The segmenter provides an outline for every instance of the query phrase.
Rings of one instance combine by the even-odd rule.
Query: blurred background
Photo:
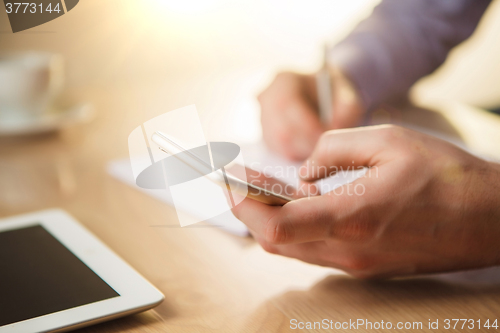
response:
[[[360,20],[369,15],[377,0],[330,1],[326,0],[302,1],[154,0],[129,1],[119,0],[83,0],[73,11],[53,21],[20,33],[11,33],[6,13],[0,12],[0,47],[2,51],[25,50],[41,50],[63,54],[66,61],[66,92],[95,103],[98,110],[98,117],[105,117],[109,110],[99,102],[93,92],[104,93],[120,90],[121,119],[115,121],[123,123],[131,112],[141,114],[144,119],[192,103],[196,104],[205,121],[207,131],[213,128],[215,133],[206,133],[212,138],[222,135],[220,129],[231,125],[239,141],[251,141],[259,138],[258,109],[254,96],[267,85],[278,70],[315,71],[321,64],[321,44],[328,42],[333,44],[343,38]],[[443,68],[430,78],[423,80],[414,90],[414,95],[421,100],[449,98],[480,106],[489,107],[500,105],[500,44],[497,39],[500,32],[500,6],[495,0],[474,37],[454,51]],[[209,126],[211,122],[228,126]]]
[[[359,318],[372,318],[378,309],[394,316],[407,312],[412,321],[420,315],[427,322],[429,313],[457,313],[448,305],[455,302],[484,313],[493,300],[485,299],[487,293],[454,294],[454,289],[424,284],[408,293],[415,285],[401,284],[394,289],[386,285],[368,285],[332,278],[315,286],[318,281],[332,274],[332,270],[277,256],[268,255],[249,239],[230,237],[215,228],[157,228],[152,226],[176,223],[176,212],[172,207],[143,194],[111,177],[106,170],[109,161],[128,158],[127,138],[132,130],[153,117],[190,104],[196,104],[207,139],[247,144],[259,141],[261,136],[259,107],[255,96],[269,84],[278,71],[314,72],[321,66],[323,43],[336,44],[381,1],[375,0],[230,0],[81,0],[75,8],[55,20],[22,32],[12,33],[6,12],[0,4],[0,52],[41,51],[63,55],[65,83],[58,102],[62,105],[91,104],[95,112],[94,120],[52,133],[34,136],[0,136],[0,217],[59,206],[68,211],[168,296],[158,310],[165,323],[184,323],[182,318],[214,328],[239,320],[258,323],[254,318],[281,318],[282,312],[302,315],[316,307],[322,319],[329,313],[355,313],[365,301],[371,307]],[[469,146],[482,153],[500,156],[500,116],[481,110],[499,108],[500,101],[500,0],[494,0],[474,36],[453,51],[444,65],[435,73],[417,83],[410,94],[416,104],[438,109],[460,132]],[[292,288],[311,291],[280,295]],[[425,299],[434,305],[429,311],[422,311]],[[393,290],[393,298],[385,299],[382,294]],[[406,301],[414,306],[405,308]],[[252,316],[256,304],[259,310]]]
[[[276,73],[281,70],[312,72],[319,68],[322,60],[322,46],[325,42],[333,44],[342,39],[359,21],[368,16],[379,1],[375,0],[252,1],[226,0],[82,0],[71,12],[40,26],[13,35],[5,11],[0,10],[0,52],[44,51],[63,55],[65,63],[65,84],[60,99],[68,103],[91,103],[96,111],[96,118],[88,124],[62,131],[56,137],[42,138],[14,144],[9,137],[0,140],[0,170],[4,188],[44,188],[46,182],[56,182],[63,193],[73,193],[78,181],[72,174],[78,174],[79,160],[93,161],[92,165],[104,169],[107,161],[128,156],[127,136],[136,126],[156,115],[195,103],[204,125],[205,135],[209,140],[229,140],[239,144],[260,140],[259,108],[255,96],[268,85]],[[431,105],[450,100],[485,108],[500,107],[500,42],[500,2],[494,1],[473,37],[453,51],[446,63],[433,75],[420,81],[412,90],[412,97],[418,104]],[[32,190],[22,194],[5,190],[0,193],[4,209],[17,211],[24,207],[43,207],[48,203],[27,204],[26,195],[40,199]],[[51,174],[43,171],[45,165],[55,176],[35,176]],[[60,204],[60,197],[55,196],[52,203]],[[36,166],[29,163],[35,157]],[[33,182],[44,183],[34,187]]]

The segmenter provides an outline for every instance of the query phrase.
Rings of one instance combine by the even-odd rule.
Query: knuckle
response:
[[[379,223],[369,218],[359,218],[355,221],[349,221],[340,225],[336,228],[333,228],[331,237],[335,237],[347,241],[365,241],[367,242],[375,238],[378,231],[378,227]]]
[[[277,245],[285,243],[290,240],[290,233],[286,224],[271,217],[267,222],[264,227],[264,240],[272,245]]]

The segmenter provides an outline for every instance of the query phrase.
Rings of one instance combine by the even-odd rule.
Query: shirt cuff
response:
[[[358,92],[364,104],[368,110],[375,108],[382,102],[391,96],[390,88],[393,76],[392,67],[384,50],[380,47],[380,43],[376,43],[373,39],[363,38],[359,43],[343,42],[334,47],[328,54],[328,64],[339,68],[358,90]]]

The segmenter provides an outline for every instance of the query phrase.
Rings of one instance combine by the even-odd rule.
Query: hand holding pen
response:
[[[327,65],[325,50],[325,59],[322,67],[318,74],[301,74],[289,72],[279,73],[269,87],[262,92],[258,97],[261,108],[261,118],[264,140],[271,149],[291,159],[302,160],[309,156],[322,133],[327,130],[333,129],[354,127],[360,125],[365,113],[365,108],[354,85],[347,79],[340,69]]]

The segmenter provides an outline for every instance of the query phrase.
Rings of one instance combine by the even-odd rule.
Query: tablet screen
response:
[[[121,296],[44,228],[40,225],[33,225],[28,227],[0,232],[0,326],[5,325],[91,303],[115,297]]]

